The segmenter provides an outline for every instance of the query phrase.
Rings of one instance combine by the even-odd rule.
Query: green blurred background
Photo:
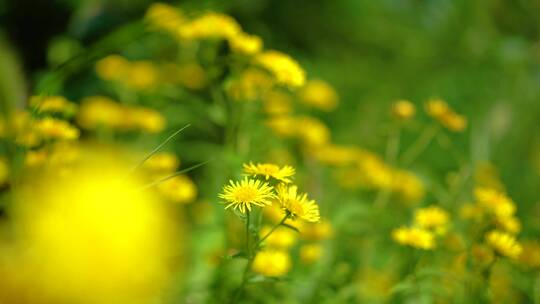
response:
[[[386,139],[379,126],[389,122],[388,110],[392,101],[403,98],[411,100],[420,108],[428,98],[438,96],[446,99],[457,112],[465,114],[469,120],[469,130],[463,135],[451,135],[454,149],[474,163],[489,160],[497,166],[510,195],[516,200],[521,218],[530,229],[524,233],[540,233],[540,206],[537,193],[540,183],[540,20],[540,1],[536,0],[389,0],[373,1],[369,0],[297,1],[271,0],[196,1],[180,1],[185,9],[225,11],[235,17],[247,32],[260,35],[268,47],[288,52],[305,67],[310,77],[323,78],[336,87],[341,97],[341,104],[337,111],[319,116],[330,125],[335,143],[356,144],[380,152],[384,151]],[[59,65],[123,25],[141,19],[151,1],[143,0],[55,0],[1,0],[0,5],[0,82],[1,98],[23,102],[46,69]],[[436,144],[425,153],[431,172],[438,172],[440,176],[457,169],[455,162]],[[415,132],[410,132],[404,143],[413,141]]]

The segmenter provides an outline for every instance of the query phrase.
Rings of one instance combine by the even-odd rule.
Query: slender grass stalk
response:
[[[213,160],[209,160],[202,162],[189,167],[166,176],[148,184],[147,184],[140,188],[140,190],[145,190],[149,188],[150,188],[177,176],[193,170],[204,165],[208,163]]]
[[[435,124],[430,125],[432,126],[427,127],[424,131],[418,138],[403,155],[400,163],[405,167],[411,165],[421,154],[426,149],[437,134],[439,130],[439,126]]]

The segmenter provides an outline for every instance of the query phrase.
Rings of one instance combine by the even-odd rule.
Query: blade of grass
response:
[[[150,183],[142,187],[140,190],[145,190],[166,181],[179,175],[186,173],[204,165],[208,163],[213,160],[208,160],[194,165],[182,170],[176,172]]]

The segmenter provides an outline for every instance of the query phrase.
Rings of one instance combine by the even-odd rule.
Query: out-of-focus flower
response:
[[[232,81],[230,85],[227,90],[228,95],[235,100],[240,101],[250,101],[258,99],[265,95],[273,86],[274,82],[269,75],[263,71],[253,68],[249,68],[242,72],[238,78]]]
[[[26,298],[25,294],[31,294],[32,303],[87,303],[92,304],[145,302],[161,298],[172,277],[170,259],[177,255],[176,248],[180,243],[175,236],[180,231],[159,201],[148,192],[140,191],[141,186],[135,176],[126,177],[127,167],[123,167],[118,159],[105,157],[96,151],[87,151],[91,157],[84,158],[74,170],[61,174],[55,169],[34,173],[18,190],[14,197],[17,203],[11,217],[13,234],[12,241],[0,250],[0,270],[4,284],[0,288],[1,297],[13,295],[13,303]]]
[[[78,129],[65,121],[53,118],[45,118],[35,122],[35,126],[36,130],[42,138],[47,139],[72,140],[77,139],[80,133]]]
[[[272,90],[265,94],[263,99],[265,112],[270,115],[286,115],[292,113],[292,104],[291,97],[287,94],[283,92],[275,90]]]
[[[328,143],[317,148],[313,150],[311,154],[320,162],[328,165],[341,166],[348,165],[354,163],[357,159],[359,153],[361,153],[358,148],[354,147],[342,146],[330,143]]]
[[[173,202],[178,203],[185,204],[193,202],[196,198],[197,194],[197,188],[195,184],[188,176],[184,175],[178,175],[159,183],[157,187],[161,194],[167,199]]]
[[[517,217],[513,216],[508,216],[510,217],[502,217],[495,219],[497,226],[502,230],[512,234],[516,234],[520,232],[521,230],[521,223]]]
[[[317,79],[309,80],[305,85],[299,92],[299,96],[301,101],[305,104],[316,108],[325,111],[330,111],[334,110],[337,106],[339,101],[339,97],[337,93],[331,85],[324,81]]]
[[[139,107],[128,108],[129,112],[128,114],[133,128],[139,129],[145,132],[150,133],[157,133],[162,132],[166,125],[166,121],[163,115],[159,112],[155,110],[147,108]]]
[[[261,38],[255,35],[251,35],[241,32],[229,38],[229,44],[233,52],[239,53],[247,55],[253,55],[261,51],[263,46],[263,42]]]
[[[8,164],[5,158],[0,158],[0,188],[8,183],[9,173]]]
[[[278,116],[274,116],[267,120],[266,125],[277,135],[283,137],[288,138],[292,137],[296,135],[297,126],[296,121],[293,117],[286,115],[280,115]]]
[[[273,231],[264,241],[266,246],[273,249],[287,249],[293,246],[297,242],[296,232],[288,228],[281,226]],[[260,234],[261,238],[268,234],[272,228],[267,225],[260,230]]]
[[[60,113],[64,113],[68,115],[74,114],[77,108],[75,104],[69,101],[63,96],[32,96],[29,101],[30,106],[36,108],[39,112]]]
[[[420,201],[424,197],[425,193],[425,188],[424,184],[421,179],[411,172],[403,170],[396,170],[392,172],[392,184],[391,189],[395,195],[402,199],[406,203],[414,203]]]
[[[522,243],[523,249],[519,257],[519,262],[523,265],[530,268],[536,269],[540,269],[540,243],[537,241],[526,241]]]
[[[256,55],[255,62],[266,69],[271,72],[278,82],[292,88],[297,88],[303,86],[306,80],[305,72],[297,62],[289,56],[278,51],[270,50]]]
[[[270,251],[262,251],[258,252],[253,261],[252,270],[256,273],[261,274],[265,276],[272,277],[278,277],[287,274],[291,267],[291,261],[289,256],[287,252],[283,251],[275,250]]]
[[[401,227],[392,231],[392,237],[397,243],[421,249],[428,250],[434,249],[436,245],[435,240],[435,235],[431,231],[424,229],[416,227]]]
[[[158,2],[150,5],[145,15],[145,20],[149,23],[151,27],[164,30],[174,34],[179,30],[181,25],[186,21],[182,13],[182,11],[177,8],[167,4]]]
[[[118,55],[109,55],[97,61],[96,66],[96,72],[99,77],[105,80],[112,81],[120,81],[126,74],[129,68],[130,62],[123,57]]]
[[[300,247],[300,260],[305,264],[312,264],[318,261],[321,257],[323,252],[322,247],[320,244],[307,244]]]
[[[148,159],[144,162],[143,167],[144,169],[149,171],[150,173],[160,175],[172,173],[179,167],[180,161],[176,155],[172,153],[165,152],[161,152],[153,155]]]
[[[446,102],[439,98],[435,98],[430,100],[426,104],[426,112],[432,117],[438,121],[445,127],[450,130],[456,132],[461,132],[465,130],[467,126],[467,119],[463,116],[456,113],[450,108]]]
[[[319,241],[328,239],[332,237],[334,233],[331,223],[325,220],[322,220],[316,223],[302,223],[298,227],[301,237],[306,240],[313,241]]]
[[[178,30],[178,34],[180,38],[189,40],[200,39],[232,39],[241,32],[241,26],[231,17],[222,13],[209,12],[198,17],[182,25]]]
[[[501,192],[494,189],[481,187],[474,188],[474,195],[477,203],[489,212],[493,213],[497,217],[504,218],[512,216],[516,212],[516,207],[513,201],[505,194]]]
[[[205,88],[208,83],[208,77],[206,72],[198,63],[190,63],[184,64],[178,67],[178,79],[181,85],[189,89],[195,90],[199,90]]]
[[[128,69],[125,76],[126,78],[124,81],[127,86],[137,90],[145,90],[153,88],[157,85],[159,78],[159,73],[156,66],[152,62],[148,61],[134,61],[129,64]]]
[[[254,164],[251,162],[243,165],[244,169],[244,174],[252,176],[263,176],[267,181],[271,177],[279,181],[286,183],[292,183],[290,177],[294,176],[295,172],[294,168],[290,166],[286,166],[280,167],[274,164]]]
[[[460,209],[460,216],[465,219],[479,220],[483,217],[484,211],[482,207],[476,204],[475,204],[468,203],[463,205]]]
[[[415,116],[416,110],[414,104],[407,100],[398,100],[392,104],[392,115],[398,119],[403,120],[408,120]]]
[[[262,207],[273,204],[271,200],[276,197],[273,192],[273,188],[266,183],[259,180],[249,179],[246,176],[243,180],[235,182],[231,180],[229,185],[224,186],[223,191],[219,196],[220,198],[224,199],[226,205],[225,209],[231,208],[238,210],[242,213],[246,213],[246,211],[251,211],[252,205]]]
[[[432,206],[423,208],[416,210],[414,217],[414,221],[417,226],[427,229],[432,229],[438,233],[446,233],[447,227],[449,220],[449,215],[446,211],[441,208],[437,206]]]
[[[277,194],[278,201],[280,205],[284,212],[290,216],[293,220],[298,218],[308,222],[318,222],[320,219],[319,208],[315,201],[308,199],[307,194],[299,194],[297,186],[293,185],[289,186],[283,184],[279,184],[277,188]]]
[[[297,133],[300,139],[309,147],[317,147],[326,144],[330,141],[330,131],[326,125],[321,121],[315,118],[307,116],[301,116],[296,119],[296,127]]]
[[[497,230],[493,230],[486,234],[486,241],[488,245],[494,249],[497,253],[501,255],[509,258],[514,259],[518,258],[522,251],[522,247],[513,235]]]
[[[84,98],[81,102],[77,117],[77,122],[83,129],[96,129],[101,127],[112,128],[117,128],[122,126],[124,118],[122,106],[110,98],[103,96],[93,96]]]

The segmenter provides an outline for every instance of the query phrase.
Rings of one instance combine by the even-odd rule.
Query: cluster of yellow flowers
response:
[[[426,105],[426,111],[429,115],[435,119],[448,129],[455,132],[461,132],[466,129],[467,125],[467,119],[463,116],[454,112],[443,99],[435,98],[435,99],[429,100]]]
[[[437,244],[436,239],[437,236],[443,235],[447,232],[449,221],[449,215],[447,211],[437,206],[429,206],[429,207],[417,209],[414,215],[414,224],[410,227],[403,226],[392,231],[392,235],[393,239],[400,244],[406,245],[420,249],[429,250],[436,248]]]
[[[100,128],[104,128],[122,131],[139,131],[151,133],[157,133],[162,132],[166,125],[166,121],[163,115],[159,112],[149,108],[138,106],[133,106],[121,104],[108,97],[102,96],[91,96],[82,99],[76,118],[77,122],[83,129],[90,130],[95,130]]]

